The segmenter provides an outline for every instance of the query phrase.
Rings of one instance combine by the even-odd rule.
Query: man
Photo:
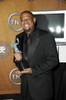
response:
[[[22,75],[21,78],[21,86],[22,100],[51,100],[51,99],[53,96],[53,74],[52,69],[58,64],[58,60],[56,48],[55,42],[53,37],[51,33],[47,32],[48,31],[41,30],[35,27],[36,19],[34,15],[30,12],[29,11],[25,11],[21,13],[20,17],[21,25],[24,31],[25,32],[20,33],[15,37],[19,39],[19,43],[18,47],[20,51],[14,54],[15,57],[14,61],[17,67],[18,66],[20,70],[21,71],[17,71],[17,74],[21,74]],[[27,46],[28,36],[30,41],[30,43],[29,41],[30,45],[29,48]],[[23,69],[22,71],[22,67],[24,67]],[[28,50],[26,49],[28,48]]]

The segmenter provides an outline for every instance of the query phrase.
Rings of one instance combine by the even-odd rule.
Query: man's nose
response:
[[[25,19],[24,22],[27,23],[27,19]]]

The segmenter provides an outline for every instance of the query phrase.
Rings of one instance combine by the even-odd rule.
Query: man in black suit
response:
[[[21,25],[24,31],[25,32],[20,33],[15,37],[19,39],[19,43],[18,47],[20,51],[14,54],[14,61],[17,67],[18,66],[20,70],[21,71],[17,71],[17,74],[21,74],[21,86],[22,100],[51,100],[51,99],[53,96],[53,73],[52,71],[54,67],[58,64],[58,58],[56,48],[56,46],[53,35],[50,33],[46,31],[39,29],[35,27],[36,19],[34,15],[29,11],[25,11],[21,13],[20,17]],[[24,67],[23,69],[22,71],[22,67]],[[28,41],[29,39],[29,43]]]

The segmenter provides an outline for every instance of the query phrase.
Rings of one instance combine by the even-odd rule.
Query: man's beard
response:
[[[29,29],[26,30],[25,28],[24,30],[26,33],[28,32],[31,32],[32,30],[30,27]]]

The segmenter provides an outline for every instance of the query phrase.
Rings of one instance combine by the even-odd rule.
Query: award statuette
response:
[[[17,37],[16,41],[17,39],[17,43],[13,42],[15,41],[13,39],[12,42],[11,47],[14,48],[15,53],[19,52],[19,48],[18,50],[17,46],[19,43],[19,39]],[[20,66],[19,67],[20,71],[24,70],[24,66],[22,62],[20,62]],[[16,61],[16,60],[15,59],[15,61]]]
[[[15,44],[13,39],[12,42],[11,47],[14,48],[14,49],[16,53],[19,52],[19,48],[18,50],[17,46],[19,43],[19,39],[17,37],[16,41],[17,39],[17,44],[16,42]]]

